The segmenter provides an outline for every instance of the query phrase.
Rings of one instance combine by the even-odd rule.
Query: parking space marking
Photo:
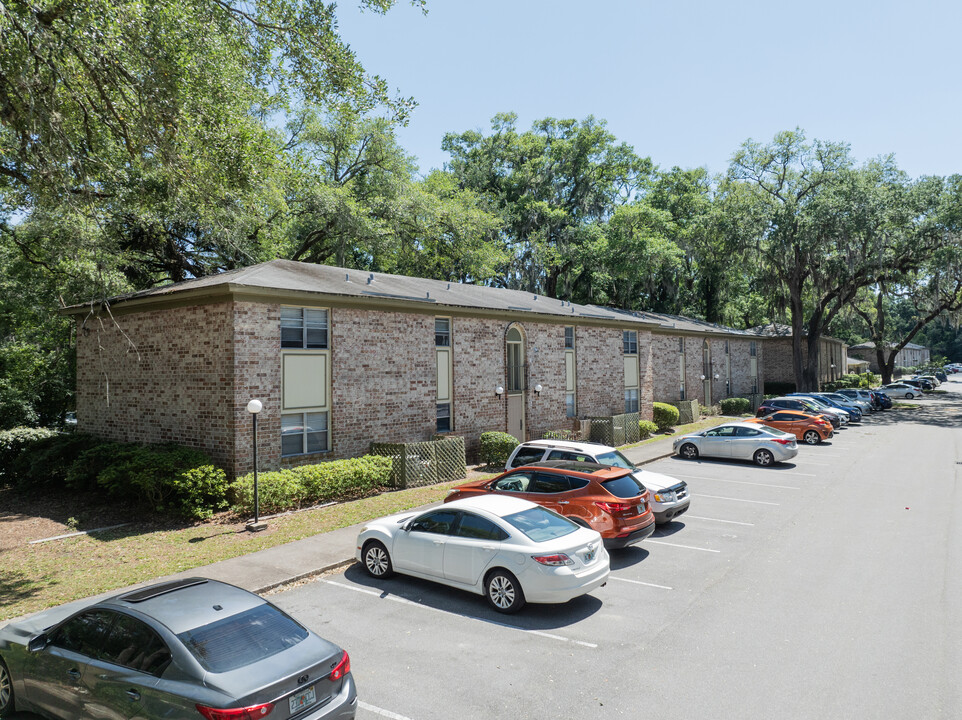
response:
[[[609,579],[613,580],[651,587],[668,590],[672,590],[672,587],[639,581],[626,578],[618,577],[614,575],[609,575]]]
[[[747,481],[733,480],[728,479],[696,476],[676,475],[678,477],[693,479],[717,481],[724,482],[774,488],[785,489],[800,490],[801,488],[797,487]],[[795,473],[793,474],[797,475],[800,473]]]
[[[775,506],[779,506],[780,503],[762,501],[750,500],[742,498],[734,498],[701,494],[696,495],[699,497],[728,500],[742,502]]]
[[[358,699],[358,707],[380,716],[389,718],[392,720],[411,720],[410,718],[378,707],[362,701]]]
[[[720,553],[719,550],[698,547],[666,542],[657,540],[653,540],[649,538],[645,542],[648,544],[656,544],[688,549],[696,550],[714,553]]]
[[[597,648],[598,644],[575,640],[562,636],[540,631],[532,630],[462,614],[433,607],[397,596],[329,580],[322,580],[327,584],[333,585],[341,588],[373,596],[379,599],[392,601],[430,611],[446,615],[459,617],[484,623],[496,625],[503,628],[579,645],[591,648]]]
[[[709,521],[740,525],[754,527],[754,523],[750,523],[746,522],[736,521],[698,516],[686,514],[686,518],[688,519],[705,520]]]

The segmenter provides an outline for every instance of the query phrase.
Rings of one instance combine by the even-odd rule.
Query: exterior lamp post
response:
[[[262,402],[256,399],[252,399],[247,406],[247,411],[252,415],[253,445],[253,462],[254,484],[254,519],[246,525],[246,530],[253,532],[259,531],[266,528],[267,524],[259,519],[258,465],[257,458],[257,417],[263,407]]]

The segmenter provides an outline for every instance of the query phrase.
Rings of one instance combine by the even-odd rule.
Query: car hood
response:
[[[634,472],[633,476],[650,490],[661,490],[676,485],[685,483],[677,479],[663,474],[640,469]]]

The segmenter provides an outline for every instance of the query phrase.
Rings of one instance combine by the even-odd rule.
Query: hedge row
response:
[[[480,462],[487,465],[494,465],[504,467],[511,453],[519,443],[515,437],[507,433],[492,431],[481,433],[479,457]]]
[[[171,444],[147,446],[107,441],[77,433],[58,434],[27,428],[19,428],[0,433],[0,447],[4,453],[4,482],[32,488],[57,487],[81,491],[105,491],[109,497],[136,507],[190,519],[203,519],[226,507],[227,480],[224,471],[212,465],[209,457],[201,451]]]
[[[751,412],[751,404],[750,399],[737,397],[721,399],[720,406],[722,415],[737,416]]]
[[[367,455],[359,458],[331,461],[313,465],[308,465],[277,471],[258,473],[258,494],[259,510],[265,514],[300,508],[327,501],[350,499],[367,495],[389,485],[392,466],[392,458],[384,456]],[[229,494],[232,500],[232,508],[235,512],[249,514],[253,512],[254,502],[254,480],[252,472],[237,479],[230,485]]]

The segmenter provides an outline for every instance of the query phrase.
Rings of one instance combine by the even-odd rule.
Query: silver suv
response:
[[[657,524],[666,524],[686,511],[691,503],[687,484],[674,478],[638,468],[619,451],[615,448],[601,444],[554,440],[537,440],[523,443],[517,446],[507,460],[505,469],[510,470],[517,467],[550,460],[568,460],[594,463],[634,470],[632,475],[650,491],[651,505]]]

